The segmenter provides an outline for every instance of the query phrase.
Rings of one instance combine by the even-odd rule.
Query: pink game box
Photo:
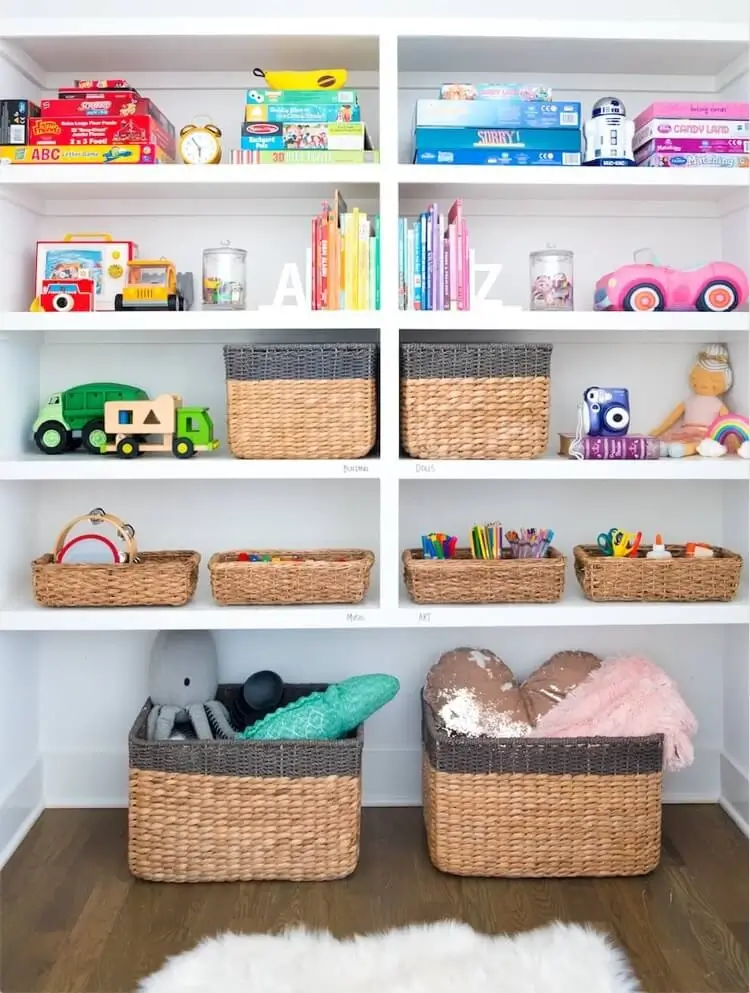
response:
[[[634,150],[640,147],[644,144],[654,139],[667,137],[684,139],[684,138],[713,139],[750,138],[750,122],[744,121],[718,121],[679,119],[660,119],[655,118],[636,131],[633,141]]]
[[[640,163],[645,159],[656,153],[662,154],[667,153],[716,153],[724,155],[733,154],[738,155],[750,153],[750,139],[726,139],[670,138],[657,138],[638,148],[635,154],[636,163]]]
[[[742,102],[703,102],[681,101],[658,101],[650,105],[635,118],[634,123],[636,131],[655,118],[699,120],[744,121],[750,120],[750,103]]]
[[[655,153],[638,163],[639,167],[679,168],[750,168],[750,155],[724,154],[710,152],[692,153],[668,153]]]

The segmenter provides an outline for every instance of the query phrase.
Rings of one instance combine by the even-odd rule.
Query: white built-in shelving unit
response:
[[[450,79],[477,81],[511,77],[548,82],[562,97],[582,100],[586,117],[595,99],[613,92],[634,115],[654,99],[748,99],[748,25],[723,21],[449,19],[86,18],[0,18],[0,96],[40,99],[77,76],[126,76],[178,126],[209,113],[233,146],[254,65],[280,68],[346,65],[381,160],[364,166],[210,167],[0,166],[0,682],[0,862],[9,855],[44,805],[121,805],[126,799],[126,735],[145,693],[149,646],[158,628],[212,629],[217,634],[224,680],[242,680],[255,668],[276,667],[286,679],[334,680],[358,672],[388,670],[402,681],[400,696],[367,724],[365,798],[368,803],[419,803],[419,685],[437,654],[462,643],[493,647],[521,677],[559,648],[648,653],[674,677],[700,722],[694,766],[667,779],[666,799],[719,802],[748,829],[748,682],[750,615],[747,575],[736,600],[726,604],[593,604],[583,598],[571,572],[559,604],[421,608],[408,601],[400,576],[400,553],[433,528],[464,535],[478,519],[552,526],[563,551],[618,523],[677,540],[706,539],[749,555],[750,465],[736,459],[577,464],[549,454],[531,462],[420,462],[404,458],[399,448],[399,342],[431,339],[549,342],[553,343],[551,434],[574,429],[576,400],[591,383],[629,386],[636,431],[651,428],[686,393],[689,365],[704,342],[727,342],[736,376],[730,406],[743,414],[750,409],[750,315],[599,314],[590,310],[593,282],[646,246],[675,267],[720,258],[748,267],[749,172],[744,170],[636,170],[416,167],[409,164],[413,103]],[[191,547],[203,553],[248,545],[369,547],[378,555],[367,602],[355,607],[248,609],[215,606],[204,569],[194,605],[170,610],[43,610],[31,597],[29,561],[50,547],[62,522],[99,505],[133,522],[143,548]],[[222,344],[256,341],[371,340],[380,342],[379,444],[373,456],[356,462],[234,461],[226,449]],[[166,257],[199,274],[202,249],[227,240],[248,250],[250,309],[244,313],[46,315],[29,313],[35,241],[73,231],[105,231],[137,242],[143,255]],[[156,456],[130,463],[82,456],[44,457],[32,449],[29,428],[41,400],[56,389],[93,379],[119,379],[210,406],[223,444],[218,453],[184,462]],[[304,265],[311,216],[337,187],[348,200],[382,216],[382,310],[329,314],[266,310],[285,261]],[[457,314],[400,313],[397,308],[397,217],[462,195],[478,261],[503,263],[495,294],[508,308]],[[577,312],[551,316],[509,309],[527,304],[529,252],[549,243],[575,251]]]

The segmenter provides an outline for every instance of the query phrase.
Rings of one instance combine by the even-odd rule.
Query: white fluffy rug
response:
[[[640,988],[622,952],[601,935],[587,928],[559,923],[512,937],[480,935],[464,924],[448,922],[339,941],[328,934],[293,930],[278,936],[225,934],[205,941],[191,951],[170,959],[163,968],[140,985],[140,993],[639,993]]]

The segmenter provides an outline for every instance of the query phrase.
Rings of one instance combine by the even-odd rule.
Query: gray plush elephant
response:
[[[176,729],[178,725],[188,725],[189,736],[195,735],[198,739],[211,740],[215,738],[232,739],[237,736],[224,705],[215,698],[218,686],[218,659],[215,642],[210,631],[162,631],[157,636],[152,649],[149,678],[149,693],[153,706],[148,716],[147,731],[149,740],[163,740],[186,737]]]

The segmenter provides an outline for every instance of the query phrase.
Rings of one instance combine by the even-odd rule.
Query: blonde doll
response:
[[[693,394],[679,404],[651,434],[662,441],[662,454],[671,457],[682,457],[694,455],[700,442],[706,437],[709,427],[715,419],[728,413],[728,409],[721,400],[722,396],[730,390],[733,382],[732,372],[726,347],[718,344],[705,346],[699,354],[688,379]]]

